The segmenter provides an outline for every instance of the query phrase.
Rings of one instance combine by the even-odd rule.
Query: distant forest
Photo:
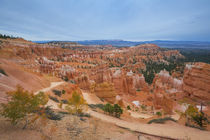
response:
[[[9,36],[11,35],[0,34],[0,38],[5,39],[9,39],[7,38],[11,39],[15,39],[20,37]]]
[[[210,49],[206,49],[192,48],[174,48],[175,50],[179,50],[181,54],[185,56],[185,57],[184,61],[187,62],[202,62],[209,63],[210,65]]]

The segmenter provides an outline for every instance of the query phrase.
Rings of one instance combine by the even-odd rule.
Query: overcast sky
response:
[[[108,39],[139,40],[139,41],[146,40],[187,40],[210,41],[210,0],[0,0],[0,33],[23,37],[29,40],[87,40]]]

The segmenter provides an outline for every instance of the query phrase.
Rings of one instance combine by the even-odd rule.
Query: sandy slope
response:
[[[19,85],[25,89],[26,90],[31,91],[35,91],[42,88],[46,87],[50,85],[50,81],[43,76],[42,76],[37,73],[35,73],[28,71],[21,66],[15,63],[15,61],[12,61],[0,58],[0,69],[4,70],[7,75],[0,73],[0,102],[7,102],[7,97],[6,92],[12,91],[15,90],[17,85]]]
[[[87,92],[86,93],[83,89],[82,92],[84,98],[87,102],[89,104],[103,104],[103,103],[98,97],[93,94],[91,94]]]
[[[0,58],[0,68],[4,70],[7,75],[0,74],[0,87],[1,91],[0,92],[6,92],[12,90],[10,89],[15,89],[17,85],[19,85],[23,87],[27,90],[31,91],[35,91],[42,88],[49,86],[50,82],[42,76],[37,73],[35,73],[28,71],[21,66],[17,64],[13,61],[8,60]]]

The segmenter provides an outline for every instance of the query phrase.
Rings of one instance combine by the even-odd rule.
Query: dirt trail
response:
[[[49,91],[54,88],[65,83],[66,82],[51,82],[51,83],[50,87],[45,88],[40,90],[36,92],[35,91],[35,95],[39,93],[40,92],[45,92]],[[46,106],[51,106],[52,109],[59,109],[58,105],[56,105],[58,104],[53,101],[49,99],[48,104],[47,102]]]
[[[50,87],[45,88],[40,90],[36,92],[35,91],[35,95],[39,93],[40,92],[45,92],[49,91],[53,88],[63,84],[66,82],[51,82],[51,83]]]
[[[147,119],[152,117],[152,115],[145,114],[141,113],[142,114],[132,111],[128,110],[130,111],[128,111],[132,117],[136,118],[140,118]]]
[[[183,126],[175,123],[167,124],[144,124],[137,122],[128,122],[124,120],[119,119],[100,113],[93,111],[90,108],[87,112],[92,116],[93,116],[107,122],[112,123],[118,126],[142,133],[148,134],[151,135],[158,136],[175,139],[181,139],[200,140],[210,140],[210,132],[206,131],[202,131],[197,129],[192,128]],[[89,94],[85,92],[83,92],[83,95],[88,104],[94,104],[101,103],[96,99],[97,98],[93,99],[92,94]]]

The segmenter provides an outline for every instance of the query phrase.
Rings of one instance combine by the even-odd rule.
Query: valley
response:
[[[208,58],[203,62],[194,62],[186,61],[186,56],[178,50],[162,48],[155,44],[143,44],[127,47],[117,47],[110,45],[84,45],[73,42],[51,42],[39,44],[19,38],[0,39],[0,102],[6,104],[11,100],[7,93],[15,90],[17,85],[37,95],[41,92],[48,96],[48,101],[45,106],[49,106],[55,112],[61,115],[61,120],[49,120],[49,124],[40,127],[34,126],[21,131],[20,124],[14,128],[9,123],[5,122],[5,118],[1,117],[0,122],[1,129],[0,133],[4,134],[0,139],[12,139],[12,137],[29,137],[28,135],[33,135],[32,139],[66,139],[70,137],[73,139],[80,139],[85,137],[91,139],[108,139],[108,132],[110,135],[109,139],[140,139],[137,137],[142,137],[142,139],[184,139],[188,140],[209,139],[210,133],[210,125],[206,124],[203,131],[200,126],[186,117],[186,112],[191,105],[205,113],[209,119],[210,111],[210,91],[209,87],[210,79],[210,64],[205,63]],[[87,106],[83,112],[88,116],[84,117],[70,113],[66,109],[70,100],[74,95],[75,92],[81,96]],[[123,111],[119,118],[104,111],[107,104],[113,105],[118,105]],[[171,118],[159,124],[147,124],[151,121],[164,119]],[[69,128],[65,124],[73,125],[75,128]],[[78,135],[71,134],[71,129]],[[77,128],[83,126],[85,130]],[[68,130],[70,132],[62,131],[62,129]],[[53,132],[46,132],[52,129]],[[103,136],[103,131],[107,134]],[[65,112],[63,114],[58,112]]]

